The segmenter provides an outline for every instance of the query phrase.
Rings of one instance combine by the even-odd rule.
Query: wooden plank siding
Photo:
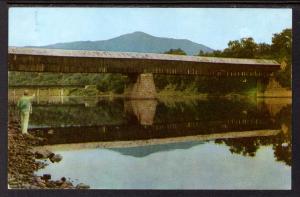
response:
[[[255,77],[267,76],[280,69],[280,65],[274,60],[249,59],[231,58],[202,57],[160,54],[140,53],[112,52],[88,51],[78,51],[51,49],[9,48],[9,71],[40,72],[69,73],[122,73],[126,74],[135,73],[150,73],[157,74],[180,75],[195,75],[218,76],[257,76]]]

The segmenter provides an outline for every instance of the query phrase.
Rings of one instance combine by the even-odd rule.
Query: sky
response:
[[[207,46],[216,50],[221,50],[225,48],[230,40],[236,40],[245,37],[253,37],[256,42],[261,43],[261,42],[270,43],[274,33],[280,33],[283,29],[292,27],[292,9],[286,9],[241,8],[37,8],[14,7],[9,9],[9,46],[39,46],[63,42],[104,40],[112,38],[128,33],[140,31],[150,34],[154,36],[183,39],[187,39]]]

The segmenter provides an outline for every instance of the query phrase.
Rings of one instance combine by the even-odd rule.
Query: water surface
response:
[[[291,185],[291,99],[278,99],[258,100],[254,99],[242,100],[214,99],[177,101],[173,100],[166,100],[162,101],[150,100],[131,101],[120,99],[76,98],[65,97],[61,98],[41,99],[34,102],[33,109],[29,125],[31,134],[48,138],[43,146],[63,156],[63,160],[58,163],[51,164],[35,173],[41,175],[49,172],[55,180],[64,176],[71,179],[76,183],[83,182],[96,189],[290,189]],[[9,113],[14,113],[12,105]]]

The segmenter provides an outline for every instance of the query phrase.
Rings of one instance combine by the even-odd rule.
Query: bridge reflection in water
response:
[[[124,141],[148,140],[148,143],[160,143],[193,140],[211,140],[227,138],[234,138],[277,135],[288,123],[283,124],[276,121],[278,114],[289,105],[285,102],[277,102],[273,104],[267,104],[263,101],[256,101],[248,102],[244,101],[216,100],[192,100],[189,102],[175,102],[151,100],[131,100],[115,99],[111,100],[107,99],[97,99],[70,98],[61,103],[57,100],[57,105],[54,105],[55,98],[37,103],[33,102],[33,114],[31,115],[30,124],[31,131],[37,135],[47,137],[47,144],[59,144]],[[48,134],[48,129],[53,129],[55,134]],[[11,107],[11,112],[15,110]],[[46,103],[52,103],[50,106]],[[152,139],[161,139],[156,141]],[[162,139],[170,139],[163,141]],[[135,141],[138,144],[142,143]]]

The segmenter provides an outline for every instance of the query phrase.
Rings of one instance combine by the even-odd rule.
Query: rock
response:
[[[27,189],[31,189],[31,185],[27,183],[22,186]]]
[[[38,159],[43,159],[52,158],[54,155],[54,153],[50,152],[52,151],[41,149],[43,150],[39,150],[35,152],[35,157]]]
[[[40,189],[38,186],[32,185],[31,184],[30,189]]]
[[[23,133],[25,134],[21,134],[25,137],[25,140],[27,138],[29,140],[33,140],[36,138],[34,136],[28,133]]]
[[[55,182],[56,186],[61,186],[64,182],[60,180],[56,181]]]
[[[17,185],[19,183],[16,181],[10,181],[9,183],[10,187],[12,185]]]
[[[70,186],[74,186],[73,185],[71,181],[65,181],[66,184]]]
[[[89,189],[90,187],[90,186],[83,183],[78,183],[80,184],[76,185],[76,189]]]
[[[46,186],[46,184],[42,182],[38,182],[37,185],[40,187],[45,188]]]
[[[42,174],[44,175],[40,178],[43,180],[47,181],[51,179],[51,174]]]
[[[65,182],[67,180],[65,179],[67,178],[63,177],[62,176],[61,181]]]
[[[288,143],[282,143],[281,146],[284,147],[288,147]]]
[[[36,140],[40,142],[44,142],[48,140],[45,139],[47,138],[35,137]]]
[[[47,133],[50,135],[54,134],[54,130],[52,129],[50,129],[50,131],[49,129]]]
[[[52,163],[56,162],[60,162],[62,160],[62,156],[60,154],[57,154],[53,155],[53,156],[49,158]]]
[[[70,184],[69,186],[66,182],[63,182],[60,187],[64,189],[70,188]]]
[[[55,188],[56,187],[56,183],[52,181],[48,181],[50,182],[46,182],[46,186],[49,188]]]

